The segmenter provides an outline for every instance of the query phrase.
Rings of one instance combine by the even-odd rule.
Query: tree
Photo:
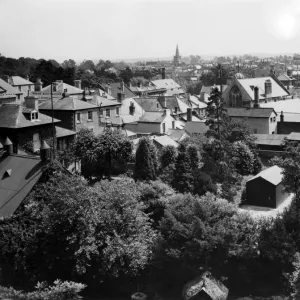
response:
[[[128,65],[127,67],[120,71],[120,76],[124,82],[124,83],[128,85],[133,77],[133,73],[130,67]]]
[[[79,66],[78,68],[84,71],[90,70],[88,71],[94,71],[95,67],[95,65],[93,61],[91,60],[83,60]]]
[[[153,158],[153,153],[151,149],[151,145],[152,141],[151,142],[149,138],[141,138],[138,147],[136,151],[136,157],[134,169],[134,176],[135,180],[155,180],[156,176],[156,172],[154,163]]]
[[[238,173],[242,175],[248,175],[253,173],[254,171],[254,156],[249,147],[244,143],[240,141],[236,141],[238,142],[234,142],[232,149],[233,162]]]
[[[67,59],[69,60],[64,60],[64,61],[61,65],[64,69],[69,68],[74,68],[75,70],[76,66],[76,62],[72,59]]]
[[[189,192],[193,191],[193,177],[190,159],[189,155],[187,153],[185,145],[181,144],[178,148],[178,153],[175,166],[175,173],[172,185],[174,189],[181,193]]]
[[[175,147],[171,145],[167,145],[162,148],[160,156],[160,160],[161,168],[163,169],[167,167],[171,164],[175,164],[177,155],[177,151]]]

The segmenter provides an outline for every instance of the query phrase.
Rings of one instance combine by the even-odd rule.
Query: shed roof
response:
[[[0,217],[7,217],[13,214],[18,207],[28,194],[32,188],[38,181],[42,174],[42,170],[44,163],[37,157],[26,156],[16,155],[9,155],[0,159]],[[6,170],[11,170],[10,174],[9,176],[5,176]]]
[[[247,181],[248,182],[254,180],[259,177],[264,179],[274,185],[277,185],[281,183],[283,177],[282,170],[281,168],[275,165],[262,171]]]
[[[180,141],[180,140],[185,133],[188,137],[189,136],[185,130],[183,129],[171,129],[169,130],[169,134],[168,136],[175,141]]]
[[[170,145],[175,147],[176,149],[179,145],[179,144],[171,138],[169,136],[165,135],[161,136],[157,136],[153,137],[153,140],[157,143],[162,146],[166,146]]]

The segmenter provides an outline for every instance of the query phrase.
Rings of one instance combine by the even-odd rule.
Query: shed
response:
[[[262,171],[252,178],[246,182],[247,201],[249,205],[261,206],[265,207],[276,208],[288,197],[288,193],[283,192],[283,188],[282,179],[283,177],[281,168],[277,166],[273,166],[269,168]]]
[[[228,289],[220,282],[213,277],[210,272],[204,272],[199,276],[184,285],[182,295],[184,300],[226,300],[228,296]]]

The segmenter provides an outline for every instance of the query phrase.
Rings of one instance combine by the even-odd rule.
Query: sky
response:
[[[66,59],[71,58],[77,61],[85,59],[97,60],[102,59],[162,58],[174,55],[177,43],[181,55],[222,55],[268,53],[276,54],[300,52],[300,0],[109,0],[0,0],[0,54],[9,57],[27,57],[51,59],[55,59],[60,62]]]

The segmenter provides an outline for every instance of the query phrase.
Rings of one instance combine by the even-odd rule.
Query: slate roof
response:
[[[161,136],[157,136],[153,137],[153,140],[157,143],[162,146],[166,146],[170,145],[175,147],[176,149],[179,145],[179,144],[171,138],[169,136],[165,135]]]
[[[248,182],[260,177],[264,179],[274,185],[277,185],[281,183],[283,177],[281,168],[275,165],[262,171],[247,181]]]
[[[56,110],[64,110],[73,111],[89,109],[97,109],[99,108],[95,105],[91,104],[81,100],[76,99],[72,97],[65,97],[67,98],[53,99],[53,109]],[[52,110],[52,105],[50,100],[44,100],[46,101],[42,101],[39,105],[39,109],[42,110]]]
[[[300,133],[298,132],[292,132],[288,135],[287,136],[287,140],[298,141],[300,141]]]
[[[187,134],[188,135],[186,131],[183,129],[170,129],[169,132],[168,136],[175,141],[180,141],[180,140],[184,134]]]
[[[7,217],[12,215],[34,186],[42,175],[42,168],[44,164],[40,159],[36,157],[16,155],[15,154],[3,157],[0,160],[0,217]],[[5,177],[4,173],[11,168],[11,172],[10,176]]]
[[[273,112],[277,115],[277,114],[273,108],[262,108],[264,107],[257,108],[230,108],[232,107],[228,108],[227,109],[228,116],[232,117],[251,118],[269,118]]]
[[[159,111],[163,109],[163,108],[161,104],[158,100],[158,97],[152,96],[154,97],[146,96],[142,96],[138,98],[134,98],[135,101],[141,106],[144,111]],[[157,106],[158,103],[158,108]]]
[[[244,89],[245,90],[252,100],[254,100],[254,88],[256,85],[259,89],[259,99],[265,99],[265,82],[266,80],[270,80],[272,84],[272,97],[284,97],[289,95],[289,94],[280,84],[275,81],[272,77],[269,76],[267,77],[248,78],[244,79],[236,79],[239,83]]]
[[[283,73],[278,76],[277,77],[278,80],[283,81],[281,80],[285,81],[289,80],[290,81],[295,80],[287,75],[288,74]]]
[[[65,89],[67,89],[67,93],[70,95],[78,94],[82,94],[83,92],[83,90],[75,87],[63,82],[59,82],[58,84],[57,82],[57,88],[56,92],[58,92],[63,93]],[[51,93],[51,85],[47,85],[49,86],[44,87],[41,92],[44,93]]]
[[[68,129],[57,126],[55,126],[56,132],[56,137],[59,138],[63,137],[68,136],[76,135],[76,132]]]
[[[141,118],[140,116],[139,122],[148,123],[160,123],[164,120],[166,116],[163,110],[159,112],[145,112],[143,116]]]
[[[12,86],[2,79],[0,77],[0,87],[3,93],[4,92],[5,94],[16,95],[22,94],[22,92],[21,92],[16,88]]]
[[[111,92],[111,96],[115,98],[116,100],[118,97],[118,93],[122,92],[121,91],[120,83],[118,82],[116,83],[110,83],[110,85],[105,84],[101,84],[100,86],[102,90],[106,91],[106,87],[109,86],[110,86]],[[130,98],[132,98],[136,96],[124,83],[124,87],[125,99]]]
[[[253,135],[257,138],[256,139],[255,143],[259,145],[267,145],[280,146],[286,137],[288,137],[288,135],[274,134],[255,134]]]
[[[300,115],[300,99],[298,98],[294,99],[290,99],[273,102],[263,103],[260,104],[260,106],[266,108],[266,107],[271,108],[272,108],[279,114],[280,114],[282,110],[284,114],[289,113],[299,113]]]
[[[87,102],[96,106],[106,107],[115,106],[122,106],[120,105],[122,104],[115,100],[110,100],[106,98],[97,95],[93,95],[91,100],[88,100]]]
[[[188,132],[190,134],[204,134],[208,131],[209,127],[204,123],[206,122],[196,122],[190,121],[186,123],[184,130]]]
[[[11,76],[12,84],[12,85],[16,86],[27,85],[33,85],[35,84],[19,76]]]
[[[38,126],[52,123],[52,118],[39,112],[38,117],[39,121],[34,121],[32,122],[29,117],[29,116],[24,109],[24,107],[19,104],[2,104],[0,107],[0,128],[20,128]],[[55,124],[61,121],[57,119],[54,119]]]
[[[161,79],[157,80],[151,81],[152,84],[158,88],[163,88],[167,89],[165,96],[171,96],[176,94],[180,94],[184,93],[184,91],[181,86],[172,79]]]

